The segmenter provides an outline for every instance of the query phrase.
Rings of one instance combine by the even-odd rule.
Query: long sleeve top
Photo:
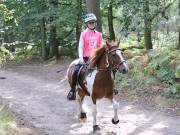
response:
[[[88,29],[87,29],[81,33],[79,42],[79,46],[78,51],[79,49],[79,58],[82,59],[84,57],[89,57],[91,55],[91,51],[95,48],[99,48],[102,47],[102,33],[101,33],[97,31],[91,31]]]

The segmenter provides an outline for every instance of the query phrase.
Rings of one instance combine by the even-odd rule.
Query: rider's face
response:
[[[88,27],[88,28],[92,29],[96,27],[96,22],[94,21],[90,21],[87,23]]]

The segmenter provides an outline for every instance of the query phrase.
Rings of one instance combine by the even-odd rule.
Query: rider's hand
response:
[[[82,64],[84,63],[84,59],[83,58],[79,58],[79,63]]]

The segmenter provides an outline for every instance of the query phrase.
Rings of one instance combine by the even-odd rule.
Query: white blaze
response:
[[[123,58],[120,50],[116,50],[116,54],[119,55],[119,56],[121,60],[121,61],[125,61],[124,58]],[[124,62],[122,63],[126,70],[128,70],[128,65]]]

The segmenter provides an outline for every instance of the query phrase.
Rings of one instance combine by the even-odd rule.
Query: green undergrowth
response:
[[[135,66],[133,69],[129,70],[129,73],[127,74],[118,74],[116,80],[116,85],[119,85],[121,87],[126,87],[126,88],[129,92],[136,91],[143,89],[145,87],[149,88],[150,87],[155,85],[158,81],[158,79],[151,75],[146,73],[147,72],[142,72],[142,71],[138,69],[139,68]]]
[[[144,67],[141,66],[143,62],[144,61],[133,61],[133,63],[129,63],[129,64],[133,64],[132,68],[130,69],[128,74],[117,74],[116,81],[116,87],[119,87],[121,93],[126,95],[127,96],[131,99],[136,100],[141,100],[158,106],[161,105],[166,108],[175,108],[176,104],[180,102],[180,92],[177,88],[177,85],[175,80],[176,76],[175,75],[178,69],[174,67],[176,66],[171,64],[172,60],[175,60],[180,61],[180,50],[175,50],[177,49],[173,47],[168,44],[167,46],[165,45],[158,48],[158,47],[155,48],[146,52],[146,54],[149,58],[148,64]],[[144,56],[134,53],[132,57],[137,56]]]
[[[15,120],[12,116],[11,113],[10,114],[4,105],[0,105],[0,135],[32,135],[31,132],[32,131],[28,128],[26,128],[18,126],[18,125]]]
[[[180,100],[178,97],[178,95],[175,90],[175,86],[173,85],[168,84],[160,80],[155,76],[148,73],[144,70],[138,70],[140,69],[136,67],[132,69],[131,69],[128,74],[117,74],[116,81],[116,88],[117,86],[120,90],[120,98],[122,97],[126,97],[126,100],[129,100],[135,102],[140,102],[145,105],[151,106],[159,109],[163,109],[167,110],[170,109],[174,110],[174,108],[178,108],[176,106],[180,101]]]
[[[165,49],[163,50],[158,50],[154,49],[149,52],[150,62],[146,68],[145,66],[145,71],[156,76],[158,78],[163,82],[167,83],[168,84],[174,84],[175,82],[175,76],[174,71],[171,67],[170,63],[171,59],[171,55],[168,54],[173,53],[172,50],[170,53],[170,51]]]

